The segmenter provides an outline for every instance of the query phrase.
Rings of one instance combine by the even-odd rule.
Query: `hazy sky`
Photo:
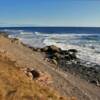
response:
[[[100,0],[0,0],[0,24],[3,25],[12,25],[16,24],[21,25],[28,25],[45,26],[80,26],[100,26]]]

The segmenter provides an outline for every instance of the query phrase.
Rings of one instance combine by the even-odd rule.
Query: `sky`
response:
[[[26,26],[24,25],[29,26],[27,25],[32,26],[87,26],[100,27],[100,0],[0,0],[0,26],[13,26],[15,25]]]

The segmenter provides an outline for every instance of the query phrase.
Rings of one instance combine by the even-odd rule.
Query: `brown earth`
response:
[[[6,51],[8,46],[9,47],[12,44],[10,40],[3,37],[0,37],[0,100],[67,100],[65,99],[61,96],[54,90],[46,85],[43,85],[43,81],[41,84],[40,80],[45,81],[45,77],[49,77],[48,76],[47,74],[41,74],[43,75],[39,77],[39,79],[33,80],[25,74],[23,70],[22,71],[23,66],[17,65],[16,67],[16,60],[14,60],[13,56],[16,56],[12,54],[12,55]],[[71,100],[74,98],[68,98]],[[2,46],[5,45],[5,48]],[[10,47],[9,49],[11,49]],[[42,83],[42,87],[41,85]]]

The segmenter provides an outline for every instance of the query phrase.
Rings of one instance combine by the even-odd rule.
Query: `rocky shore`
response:
[[[52,45],[53,46],[47,46],[43,48],[37,48],[31,47],[22,43],[22,42],[17,39],[10,39],[2,33],[2,35],[0,35],[0,100],[100,100],[100,96],[99,95],[100,91],[99,84],[100,83],[99,76],[99,66],[93,67],[89,67],[82,65],[81,61],[77,57],[77,55],[76,55],[78,51],[74,49],[65,50],[61,50],[61,49]],[[94,83],[93,85],[89,83]]]
[[[33,50],[38,51],[44,53],[45,53],[45,59],[46,59],[50,62],[55,64],[57,67],[57,68],[64,69],[62,70],[67,71],[74,75],[80,76],[80,78],[84,79],[91,83],[95,84],[96,86],[100,86],[100,67],[99,65],[91,66],[92,65],[87,66],[81,62],[83,61],[76,57],[78,56],[76,55],[78,51],[76,49],[62,50],[59,48],[53,45],[50,46],[47,46],[43,48],[39,49],[40,48],[33,48]]]

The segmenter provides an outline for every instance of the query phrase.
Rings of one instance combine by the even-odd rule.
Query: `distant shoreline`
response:
[[[39,25],[35,26],[34,25],[32,26],[22,26],[18,25],[20,26],[0,26],[0,28],[9,28],[13,27],[14,28],[19,27],[17,28],[22,27],[34,27],[32,28],[37,27],[50,27],[50,28],[54,27],[58,28],[56,27],[61,28],[59,27],[63,28],[61,27],[68,28],[100,28],[100,26],[37,26]]]

